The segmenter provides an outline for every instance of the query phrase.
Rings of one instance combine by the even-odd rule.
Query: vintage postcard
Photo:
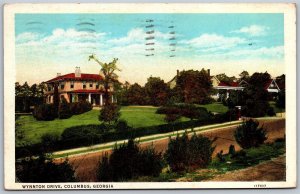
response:
[[[4,6],[4,126],[5,188],[11,190],[103,189],[249,188],[296,188],[296,4],[177,4],[8,4]]]

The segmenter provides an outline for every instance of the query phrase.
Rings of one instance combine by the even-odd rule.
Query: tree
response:
[[[148,78],[147,82],[145,85],[145,90],[148,97],[149,101],[148,103],[155,106],[160,106],[166,104],[168,99],[169,89],[169,88],[165,82],[158,77],[152,77]]]
[[[250,77],[249,73],[248,72],[244,70],[245,71],[242,71],[239,75],[240,79],[239,77],[239,81],[245,80],[244,81],[248,82],[248,81]]]
[[[259,73],[256,72],[250,77],[249,81],[249,85],[248,85],[244,88],[242,98],[244,102],[241,103],[245,105],[242,108],[242,113],[244,116],[255,117],[261,117],[266,115],[266,113],[270,106],[268,101],[269,99],[269,95],[268,91],[264,88],[266,84],[270,79],[270,75],[267,72],[263,73]]]
[[[116,123],[119,119],[120,115],[120,107],[116,104],[109,103],[102,107],[101,111],[100,109],[99,121],[103,121],[104,122],[110,126],[111,126]]]
[[[184,102],[187,103],[197,103],[201,104],[206,102],[209,98],[212,91],[212,85],[209,74],[203,69],[200,71],[196,71],[192,70],[184,71],[180,72],[180,74],[177,78],[176,85],[175,89],[177,90],[176,92],[178,96],[183,96]]]
[[[101,66],[101,70],[100,70],[103,74],[104,78],[103,82],[104,86],[104,102],[105,104],[109,104],[110,102],[110,94],[111,90],[110,89],[114,82],[117,82],[118,78],[118,75],[114,72],[117,71],[122,71],[117,67],[117,63],[118,59],[116,58],[114,58],[112,62],[107,63],[103,63],[97,59],[95,55],[91,55],[90,57],[89,55],[89,61],[92,60],[93,60]]]
[[[281,90],[278,94],[277,100],[276,101],[276,105],[278,108],[285,109],[285,101],[286,103],[285,96],[285,90]]]
[[[65,98],[66,97],[62,97],[60,105],[59,104],[58,115],[59,119],[66,119],[71,117],[72,115],[70,107],[70,105]]]
[[[229,83],[234,81],[235,77],[229,77],[224,73],[216,75],[217,79],[222,82]]]
[[[162,158],[162,154],[155,151],[153,147],[149,147],[147,148],[141,149],[138,145],[133,139],[129,139],[128,142],[123,144],[119,146],[116,145],[111,154],[109,158],[106,153],[99,164],[97,172],[97,177],[98,181],[104,182],[113,181],[123,181],[141,176],[158,176],[162,170],[163,166]]]
[[[170,138],[167,151],[165,153],[165,158],[170,167],[173,172],[177,172],[188,171],[195,168],[200,167],[206,167],[211,161],[213,152],[215,148],[213,145],[214,140],[210,140],[209,138],[199,135],[198,137],[195,133],[190,139],[186,132],[181,136],[177,135],[175,139]]]
[[[147,100],[147,97],[145,97],[145,89],[138,84],[136,83],[132,85],[131,85],[127,91],[126,92],[126,99],[127,97],[128,104],[133,105],[145,105]]]
[[[235,139],[240,146],[245,149],[247,149],[253,147],[257,147],[262,144],[263,144],[265,140],[267,140],[266,132],[264,128],[263,127],[259,127],[259,123],[258,122],[251,119],[244,122],[239,126],[236,129],[234,133],[234,135]]]

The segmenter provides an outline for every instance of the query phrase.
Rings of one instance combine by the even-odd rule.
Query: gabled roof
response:
[[[81,77],[75,77],[75,73],[69,73],[71,74],[67,74],[59,76],[55,78],[51,79],[45,82],[48,83],[60,81],[73,80],[92,81],[99,81],[103,80],[103,77],[97,74],[85,74],[81,73]]]
[[[264,88],[266,90],[270,87],[271,83],[275,83],[274,84],[278,89],[279,91],[280,89],[275,80],[276,79],[270,79],[265,83]]]

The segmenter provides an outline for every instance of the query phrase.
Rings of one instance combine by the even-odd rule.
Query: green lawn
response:
[[[47,133],[56,134],[60,135],[66,128],[74,126],[93,124],[97,124],[101,123],[98,120],[99,110],[92,110],[88,112],[80,115],[75,115],[68,119],[60,120],[61,119],[56,119],[52,121],[38,121],[32,116],[20,116],[16,122],[20,125],[19,128],[24,131],[24,137],[23,141],[31,143],[39,143],[41,136]],[[163,124],[167,123],[164,120],[164,115],[160,114],[156,114],[157,107],[141,107],[127,106],[121,108],[121,118],[127,121],[129,126],[136,127],[143,127]],[[189,120],[186,118],[181,118],[182,121]],[[16,146],[20,146],[20,142],[17,142]]]
[[[228,107],[223,105],[221,102],[217,102],[215,103],[202,105],[198,105],[198,106],[206,108],[209,111],[219,113],[224,113],[228,111]]]

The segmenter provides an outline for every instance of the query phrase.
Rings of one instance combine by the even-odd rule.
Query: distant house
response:
[[[217,100],[220,96],[220,93],[225,94],[227,99],[229,97],[229,93],[230,91],[234,91],[243,90],[249,83],[244,80],[243,80],[240,82],[235,81],[231,82],[223,82],[219,80],[216,76],[210,76],[210,78],[212,83],[213,89],[217,90],[217,92],[211,96],[213,98]],[[277,93],[281,90],[279,86],[277,84],[275,79],[271,79],[264,85],[264,89],[268,91],[270,93]],[[172,89],[176,86],[176,82],[177,78],[180,74],[179,70],[177,70],[177,73],[175,77],[167,83],[170,88]],[[207,73],[210,75],[210,69],[207,69]],[[283,85],[282,88],[284,87]]]
[[[102,83],[103,77],[98,74],[87,74],[81,73],[80,68],[76,67],[75,73],[71,73],[63,75],[58,74],[56,77],[45,82],[47,85],[47,90],[45,93],[46,103],[53,103],[54,87],[58,87],[58,93],[60,98],[64,98],[69,102],[88,101],[94,106],[103,106],[103,98],[104,88]],[[112,92],[112,88],[110,88],[109,92]],[[112,97],[112,101],[114,101],[113,96]]]
[[[270,93],[276,93],[280,92],[281,89],[280,88],[277,84],[275,79],[271,79],[267,81],[264,87],[265,91],[266,90]]]

